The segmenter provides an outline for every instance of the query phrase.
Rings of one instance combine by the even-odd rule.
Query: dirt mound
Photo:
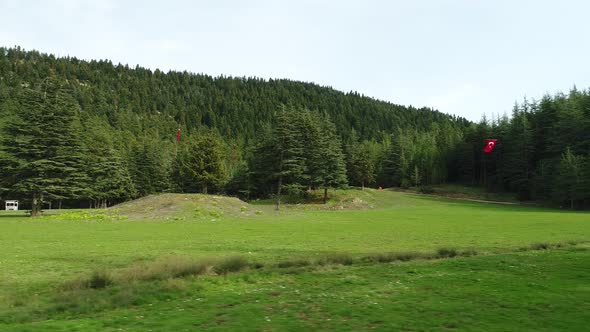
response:
[[[366,201],[358,197],[347,197],[340,200],[336,201],[331,204],[324,207],[324,209],[333,210],[361,210],[373,208],[373,206]]]
[[[127,216],[129,219],[164,220],[185,220],[208,221],[216,221],[226,217],[245,217],[261,213],[250,205],[236,198],[230,197],[212,195],[196,194],[161,194],[157,195],[150,195],[142,198],[117,205],[111,208],[118,214]]]

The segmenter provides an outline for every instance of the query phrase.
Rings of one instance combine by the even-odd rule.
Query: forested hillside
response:
[[[466,126],[467,121],[424,108],[405,107],[369,98],[354,92],[344,93],[314,84],[283,80],[267,80],[252,78],[215,77],[185,72],[165,72],[113,64],[109,61],[82,61],[75,58],[62,58],[18,48],[0,48],[0,110],[2,118],[2,186],[5,195],[31,199],[35,190],[40,201],[60,204],[64,200],[77,205],[82,200],[93,206],[104,206],[110,203],[161,191],[225,191],[228,181],[231,193],[252,193],[258,197],[271,192],[253,183],[244,184],[245,178],[252,178],[248,166],[254,164],[252,152],[273,129],[277,112],[308,112],[325,119],[323,126],[334,126],[333,133],[338,151],[344,147],[342,142],[372,142],[377,145],[390,140],[389,134],[399,129],[430,130],[433,124],[446,123],[454,128]],[[194,154],[205,153],[197,144],[207,140],[214,143],[200,143],[211,149],[206,157],[216,155],[209,171],[206,158]],[[181,128],[181,139],[177,146],[175,139],[177,128]],[[364,183],[374,184],[375,176],[369,176]],[[305,122],[315,128],[301,129],[314,131],[319,123]],[[195,168],[200,162],[201,171],[196,173]]]
[[[125,65],[114,65],[109,61],[82,61],[75,58],[59,58],[33,51],[0,48],[0,72],[2,88],[18,89],[24,87],[33,87],[47,77],[53,76],[67,83],[67,89],[79,104],[82,111],[105,120],[114,128],[129,131],[136,137],[149,129],[160,129],[165,136],[170,128],[163,126],[162,122],[194,129],[203,126],[214,128],[225,138],[247,140],[256,137],[260,125],[268,122],[281,104],[314,110],[320,110],[329,114],[342,136],[348,137],[352,127],[362,139],[376,138],[395,127],[414,127],[418,129],[428,129],[432,123],[450,119],[450,116],[427,108],[416,109],[380,101],[351,92],[346,94],[333,89],[312,84],[287,80],[266,80],[255,78],[214,77],[186,72],[172,72],[153,71],[140,67],[130,68]],[[3,91],[4,98],[11,95],[12,91]]]
[[[538,101],[529,101],[525,99],[522,103],[514,105],[511,117],[505,116],[495,119],[484,119],[479,123],[468,127],[464,132],[464,141],[457,150],[458,180],[468,183],[486,186],[489,190],[514,192],[520,200],[533,200],[551,201],[564,207],[579,208],[590,206],[590,91],[581,91],[575,88],[567,94],[547,95]],[[485,155],[482,150],[485,138],[498,138],[498,144],[493,153]]]
[[[133,198],[159,192],[220,192],[247,198],[274,197],[278,208],[282,196],[306,197],[312,190],[322,189],[326,200],[328,189],[343,186],[423,187],[448,181],[485,186],[490,190],[512,192],[521,200],[540,200],[570,208],[590,207],[590,96],[588,91],[573,90],[567,95],[545,96],[541,100],[514,105],[513,115],[474,123],[429,109],[400,106],[366,97],[354,92],[346,93],[309,83],[253,78],[216,77],[185,72],[166,72],[113,64],[109,61],[82,61],[75,58],[60,58],[18,48],[0,49],[0,197],[21,199],[35,211],[50,205],[102,207]],[[482,152],[486,138],[498,138],[498,143],[491,155]]]

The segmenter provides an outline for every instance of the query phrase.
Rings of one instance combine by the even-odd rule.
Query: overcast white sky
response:
[[[539,98],[545,93],[566,92],[575,84],[580,89],[590,88],[590,1],[556,0],[551,1],[455,0],[382,1],[274,0],[240,1],[234,0],[186,1],[63,0],[55,1],[0,0],[0,45],[24,47],[58,55],[69,55],[85,59],[104,59],[152,68],[183,70],[214,75],[253,76],[268,78],[287,78],[327,85],[343,91],[355,90],[366,95],[404,105],[427,106],[475,120],[486,114],[509,112],[515,100]]]

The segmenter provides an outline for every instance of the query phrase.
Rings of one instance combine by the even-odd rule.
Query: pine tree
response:
[[[375,178],[375,165],[370,152],[357,142],[356,145],[353,141],[353,145],[348,149],[349,153],[349,176],[352,181],[357,184],[360,184],[362,189],[364,190],[365,186],[373,182]]]
[[[318,114],[312,114],[310,111],[306,110],[298,113],[299,122],[300,124],[296,130],[300,136],[300,140],[304,142],[303,147],[303,155],[305,166],[305,174],[303,177],[306,182],[309,191],[323,185],[323,180],[322,176],[325,172],[325,155],[327,148],[328,139],[322,131],[322,120]]]
[[[4,127],[3,144],[6,170],[10,177],[4,179],[6,190],[31,199],[31,216],[37,216],[40,212],[44,202],[65,199],[80,199],[86,194],[87,178],[84,172],[83,147],[80,141],[80,132],[76,104],[57,81],[50,77],[38,88],[25,88],[18,95],[18,111]]]
[[[310,178],[307,172],[306,157],[306,148],[304,122],[304,113],[283,106],[275,115],[273,124],[260,139],[253,151],[250,163],[251,177],[256,179],[254,185],[258,191],[268,193],[272,192],[275,200],[275,209],[280,209],[282,195],[287,191],[289,195],[299,194],[304,185],[309,185]],[[312,154],[308,150],[307,155]]]
[[[95,207],[107,207],[111,203],[117,202],[136,197],[137,193],[127,166],[124,162],[120,152],[115,149],[109,132],[105,131],[101,121],[95,120],[88,120],[88,124],[86,128],[86,144],[88,153],[86,157],[88,176],[93,179],[89,187],[90,191],[89,197],[93,202]]]
[[[223,160],[223,147],[219,137],[211,133],[204,133],[189,137],[184,148],[179,151],[176,162],[178,164],[179,176],[182,180],[181,186],[183,190],[192,192],[198,189],[203,193],[207,194],[210,188],[220,188],[227,180],[227,174]]]
[[[571,209],[575,208],[575,202],[583,198],[584,196],[584,171],[583,166],[585,165],[583,157],[573,154],[570,148],[568,147],[563,154],[559,166],[559,173],[554,192],[555,197],[559,200],[564,201],[568,201]]]
[[[411,166],[413,162],[415,148],[410,132],[406,132],[402,130],[398,130],[392,137],[392,143],[385,160],[384,171],[388,174],[392,184],[403,187],[409,187],[411,182],[410,178],[411,176]]]
[[[317,175],[317,181],[324,189],[324,204],[327,204],[328,194],[328,188],[334,188],[341,187],[347,184],[345,157],[342,151],[341,142],[337,135],[335,126],[326,115],[321,121],[321,129],[322,137],[317,148],[318,152],[316,155],[320,157],[317,161],[319,165]]]
[[[532,187],[533,168],[532,163],[534,143],[532,140],[532,131],[527,116],[528,105],[525,100],[522,111],[516,104],[513,113],[512,120],[508,128],[507,137],[503,137],[503,143],[501,143],[502,161],[500,168],[501,175],[506,186],[509,190],[518,194],[519,199],[524,200],[530,199]],[[498,147],[496,151],[501,151]]]
[[[276,210],[280,210],[281,198],[284,188],[291,194],[300,190],[302,185],[301,181],[305,172],[304,146],[305,142],[301,138],[301,133],[298,129],[298,113],[294,110],[286,110],[283,108],[276,116],[276,122],[272,136],[272,146],[271,150],[276,154],[275,164],[272,168],[274,172],[273,176],[276,180],[276,189],[275,202]]]
[[[170,156],[168,152],[173,150],[170,148],[164,148],[164,144],[148,137],[144,137],[141,142],[136,143],[132,146],[129,158],[131,162],[130,173],[132,177],[134,185],[140,196],[167,191],[171,186],[170,182],[171,166]]]

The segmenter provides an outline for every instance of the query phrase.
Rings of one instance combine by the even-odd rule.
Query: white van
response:
[[[18,201],[16,200],[6,200],[5,203],[5,208],[7,211],[10,210],[17,211],[18,209]]]

